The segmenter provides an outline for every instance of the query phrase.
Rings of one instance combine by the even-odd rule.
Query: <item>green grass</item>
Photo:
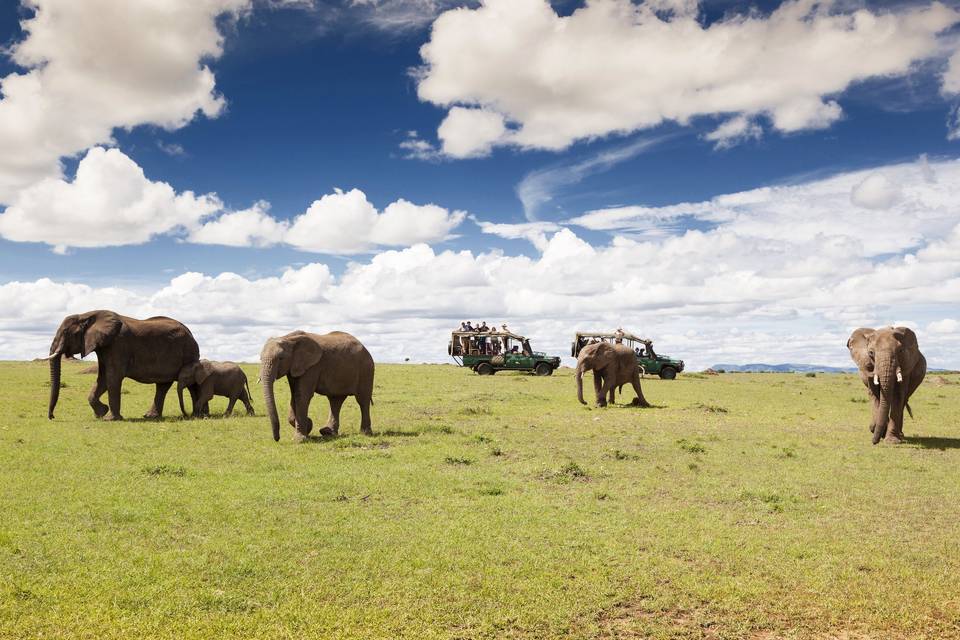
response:
[[[917,419],[906,422],[907,445],[871,447],[860,381],[852,376],[753,375],[683,376],[672,382],[644,380],[644,392],[656,408],[587,408],[577,404],[570,370],[545,378],[509,374],[481,377],[451,366],[379,366],[373,412],[375,436],[361,437],[356,403],[345,403],[340,437],[295,444],[285,423],[281,443],[272,442],[259,387],[253,388],[258,417],[180,421],[174,393],[168,396],[164,422],[95,420],[85,398],[94,377],[78,373],[85,365],[67,364],[56,421],[46,420],[45,363],[0,363],[0,638],[838,638],[960,638],[960,376],[931,376],[911,402]],[[122,412],[132,418],[146,411],[153,388],[126,381]],[[316,396],[311,415],[322,426],[327,401]],[[217,397],[210,411],[223,412],[225,400]]]

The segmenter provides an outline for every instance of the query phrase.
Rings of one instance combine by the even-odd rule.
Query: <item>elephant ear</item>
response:
[[[858,328],[853,332],[848,340],[847,344],[852,360],[859,366],[863,367],[866,360],[868,361],[869,341],[875,333],[874,329],[866,328]]]
[[[903,347],[910,348],[917,348],[918,345],[916,335],[913,330],[907,327],[901,327],[903,326],[892,329],[894,334]]]
[[[315,342],[311,337],[305,336],[297,336],[291,359],[290,375],[294,377],[299,377],[305,374],[307,370],[317,364],[320,360],[322,356],[322,351],[320,345]]]
[[[81,321],[85,327],[84,333],[82,357],[86,357],[91,352],[109,345],[119,333],[122,327],[122,322],[117,314],[109,311],[97,311],[81,316]]]
[[[205,359],[195,364],[195,379],[197,384],[203,384],[206,379],[213,373],[213,367],[211,363]]]

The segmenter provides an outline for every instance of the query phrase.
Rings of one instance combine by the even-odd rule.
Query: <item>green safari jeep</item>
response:
[[[550,376],[561,364],[560,358],[533,351],[527,338],[507,331],[495,331],[482,333],[453,331],[448,347],[448,352],[459,366],[468,367],[480,375],[492,375],[498,371],[531,371],[540,376]]]
[[[578,356],[581,348],[593,341],[614,341],[618,339],[623,343],[631,347],[637,353],[637,361],[645,374],[658,375],[661,379],[670,380],[675,379],[678,373],[683,371],[685,366],[683,360],[675,359],[668,356],[657,354],[653,349],[651,340],[618,330],[612,333],[594,332],[578,332],[572,345],[571,354],[574,358]]]

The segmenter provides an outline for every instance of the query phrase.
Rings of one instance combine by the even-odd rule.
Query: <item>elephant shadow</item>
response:
[[[648,406],[644,407],[639,404],[636,401],[624,403],[618,402],[614,404],[608,404],[606,408],[619,409],[641,409],[646,410],[663,409],[667,407],[664,405],[649,404]]]
[[[325,435],[317,433],[313,433],[306,436],[302,441],[303,444],[323,444],[332,442],[348,436],[337,434]]]
[[[914,437],[908,436],[905,439],[906,443],[919,446],[924,449],[934,449],[942,451],[949,449],[960,449],[960,438],[939,437],[931,436],[918,436]]]

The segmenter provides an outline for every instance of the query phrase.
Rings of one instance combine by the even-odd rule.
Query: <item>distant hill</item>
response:
[[[854,367],[834,367],[822,365],[789,363],[779,364],[752,363],[743,365],[729,364],[718,364],[712,365],[711,369],[718,371],[723,370],[727,372],[764,372],[787,373],[805,373],[809,372],[824,373],[852,373],[858,370]]]

